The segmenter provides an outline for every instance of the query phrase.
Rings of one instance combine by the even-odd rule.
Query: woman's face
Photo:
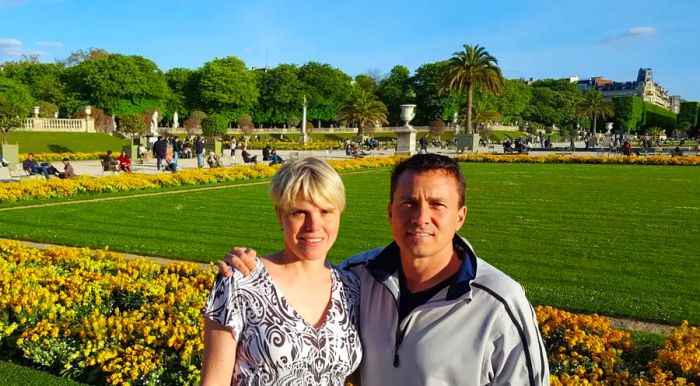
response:
[[[328,252],[336,240],[340,222],[340,211],[336,208],[322,208],[307,200],[295,200],[287,211],[278,210],[278,216],[283,229],[285,242],[285,255],[296,260],[312,260],[325,259]]]

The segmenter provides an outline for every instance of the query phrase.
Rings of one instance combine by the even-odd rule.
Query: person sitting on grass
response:
[[[243,159],[245,163],[257,163],[257,155],[253,156],[251,156],[248,152],[246,147],[244,147],[242,152],[241,154]]]
[[[223,167],[223,163],[220,156],[215,154],[214,152],[210,152],[206,159],[206,161],[210,168],[221,168]]]
[[[72,179],[77,177],[77,176],[74,171],[74,169],[70,162],[68,158],[63,158],[62,162],[64,165],[64,172],[60,173],[57,173],[57,176],[61,179]]]
[[[284,163],[284,160],[277,154],[275,149],[272,149],[268,157],[270,162],[269,165],[281,164]]]
[[[125,151],[122,151],[120,155],[117,160],[118,160],[119,168],[123,171],[129,173],[131,173],[131,169],[132,161],[128,155]]]
[[[118,170],[119,161],[116,160],[112,158],[112,151],[108,150],[106,154],[101,157],[101,162],[103,169],[103,171],[108,171],[117,172]]]
[[[29,153],[27,160],[23,161],[23,169],[31,175],[38,174],[43,174],[47,180],[49,178],[49,173],[46,164],[38,164],[34,157],[33,153]]]

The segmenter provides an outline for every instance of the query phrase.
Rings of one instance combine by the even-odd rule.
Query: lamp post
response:
[[[308,139],[307,136],[306,126],[307,116],[307,100],[305,94],[303,97],[303,108],[302,115],[301,130],[302,134],[301,138],[302,144],[306,144]]]

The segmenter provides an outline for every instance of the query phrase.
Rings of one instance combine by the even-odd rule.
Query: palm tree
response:
[[[368,123],[373,124],[378,123],[388,123],[387,118],[387,108],[382,102],[378,101],[372,93],[362,90],[358,90],[342,105],[337,115],[337,119],[341,121],[354,122],[358,124],[358,135],[363,135],[365,128]]]
[[[486,126],[493,123],[498,121],[502,118],[499,112],[488,107],[482,102],[476,102],[473,107],[473,125],[477,127],[482,124]]]
[[[503,86],[503,78],[497,60],[487,52],[484,48],[477,45],[474,46],[463,44],[464,50],[455,52],[448,62],[439,87],[440,93],[446,93],[456,90],[464,90],[467,96],[466,117],[466,125],[469,133],[473,133],[472,118],[473,91],[476,86],[488,93],[499,94]]]
[[[581,99],[577,102],[576,107],[577,113],[581,116],[591,117],[593,124],[593,133],[596,134],[597,124],[597,119],[599,116],[604,119],[606,117],[612,117],[614,114],[613,103],[605,100],[603,94],[597,90],[586,90],[583,94]]]

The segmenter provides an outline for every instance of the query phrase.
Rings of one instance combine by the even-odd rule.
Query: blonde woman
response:
[[[204,310],[205,324],[202,385],[343,385],[346,379],[359,365],[362,353],[358,332],[359,292],[357,279],[350,273],[340,270],[326,261],[327,254],[337,238],[341,214],[345,206],[344,186],[338,174],[322,160],[308,157],[285,164],[273,178],[269,192],[284,235],[284,249],[259,259],[253,273],[245,278],[237,271],[229,278],[218,275]]]

